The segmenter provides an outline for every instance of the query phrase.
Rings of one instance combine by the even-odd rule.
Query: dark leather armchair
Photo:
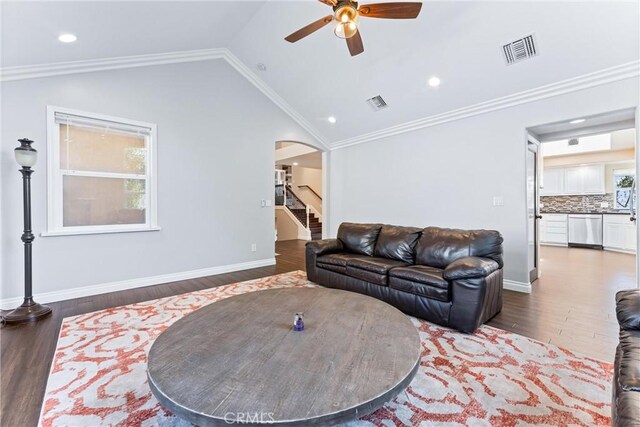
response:
[[[479,230],[460,230],[429,227],[424,229],[377,224],[363,224],[343,223],[339,228],[337,238],[308,242],[306,248],[307,275],[310,280],[325,286],[360,292],[383,300],[412,315],[465,332],[472,332],[481,324],[497,314],[502,308],[503,265],[502,256],[502,237],[497,231]]]
[[[612,404],[612,424],[617,427],[640,426],[640,289],[619,291],[616,295],[616,312],[618,321],[620,325],[620,341],[616,351],[614,366],[614,375],[612,391],[613,395]]]

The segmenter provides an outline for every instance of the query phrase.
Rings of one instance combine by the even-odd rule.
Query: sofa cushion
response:
[[[358,254],[373,256],[375,245],[381,228],[381,224],[364,224],[342,223],[338,230],[337,237],[341,242],[346,251]]]
[[[448,290],[449,284],[443,277],[443,271],[444,270],[428,266],[414,265],[415,266],[400,267],[392,269],[389,273],[390,277],[395,277],[436,287]]]
[[[416,264],[425,265],[443,269],[459,258],[471,256],[489,258],[497,262],[500,268],[503,268],[502,251],[502,245],[503,239],[499,232],[490,230],[463,230],[434,227],[426,227],[416,245]]]
[[[360,268],[349,265],[347,265],[345,274],[350,277],[358,279],[378,285],[384,286],[388,286],[388,277],[386,273],[381,274],[369,270],[365,270]]]
[[[410,264],[404,262],[385,258],[373,257],[353,257],[347,260],[347,266],[369,271],[379,274],[387,274],[393,268],[406,266]]]
[[[387,225],[383,225],[380,231],[374,251],[374,256],[402,261],[410,264],[414,264],[414,248],[421,233],[421,229],[413,227],[408,227]]]
[[[443,271],[432,267],[424,266],[411,266],[407,267],[401,267],[392,269],[389,273],[389,287],[395,289],[421,296],[442,301],[449,301],[449,283],[442,278]]]
[[[628,290],[623,290],[616,293],[616,312],[618,321],[622,329],[631,330],[640,330],[640,289],[630,289]]]
[[[350,259],[365,258],[371,258],[369,256],[341,252],[343,253],[333,253],[324,255],[317,257],[316,262],[317,267],[336,272],[343,274],[346,274],[346,269],[347,263]]]
[[[347,262],[352,259],[361,259],[359,258],[369,259],[370,257],[363,255],[342,252],[340,253],[335,253],[319,256],[316,260],[316,264],[326,264],[337,265],[345,267],[347,266]]]

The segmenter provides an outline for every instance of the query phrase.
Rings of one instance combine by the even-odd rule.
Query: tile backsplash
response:
[[[543,213],[597,213],[620,212],[622,211],[614,209],[614,193],[608,193],[603,195],[587,195],[565,196],[541,196],[540,200],[541,206],[540,211]],[[606,208],[601,207],[602,202],[608,202],[610,207]]]

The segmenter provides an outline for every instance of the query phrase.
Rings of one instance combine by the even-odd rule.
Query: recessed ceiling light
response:
[[[429,86],[433,87],[437,87],[440,85],[441,81],[438,77],[434,76],[430,78],[429,78],[428,82]]]
[[[583,119],[576,119],[569,122],[571,124],[578,124],[584,122],[585,122],[586,119],[582,118]]]
[[[336,117],[332,116],[331,116],[327,119],[331,124],[332,122],[332,124],[337,122],[337,121]]]
[[[293,162],[292,165],[294,166],[298,166],[298,162]]]
[[[67,33],[68,34],[63,34],[58,37],[58,40],[64,43],[71,43],[76,41],[78,37],[73,34]]]

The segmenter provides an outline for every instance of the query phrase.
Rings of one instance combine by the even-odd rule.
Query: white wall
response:
[[[223,60],[135,68],[2,83],[1,195],[2,221],[1,226],[2,298],[20,297],[23,287],[21,178],[13,157],[13,150],[21,136],[33,139],[40,156],[33,178],[33,228],[37,237],[34,243],[34,292],[38,294],[118,281],[274,258],[274,209],[260,207],[260,199],[273,199],[274,141],[293,140],[314,143],[310,136]],[[54,237],[39,237],[46,228],[46,121],[45,108],[47,104],[156,123],[158,127],[158,215],[161,231],[154,232]],[[250,252],[251,243],[257,243],[257,252]]]
[[[525,129],[537,125],[631,107],[638,106],[638,79],[634,78],[488,113],[337,150],[331,152],[330,185],[331,189],[330,220],[330,235],[334,236],[341,221],[382,222],[402,225],[497,229],[505,237],[505,279],[523,283],[528,282],[525,174]],[[504,196],[504,206],[494,207],[491,202],[494,196]]]
[[[277,230],[277,240],[280,241],[294,240],[298,239],[298,224],[292,219],[289,216],[283,209],[275,209],[275,222]]]
[[[323,170],[299,166],[292,166],[292,175],[294,192],[299,196],[304,203],[312,206],[322,214],[322,200],[320,199],[307,188],[298,188],[298,186],[308,185],[310,187],[321,197],[323,197],[322,186],[322,171]]]

